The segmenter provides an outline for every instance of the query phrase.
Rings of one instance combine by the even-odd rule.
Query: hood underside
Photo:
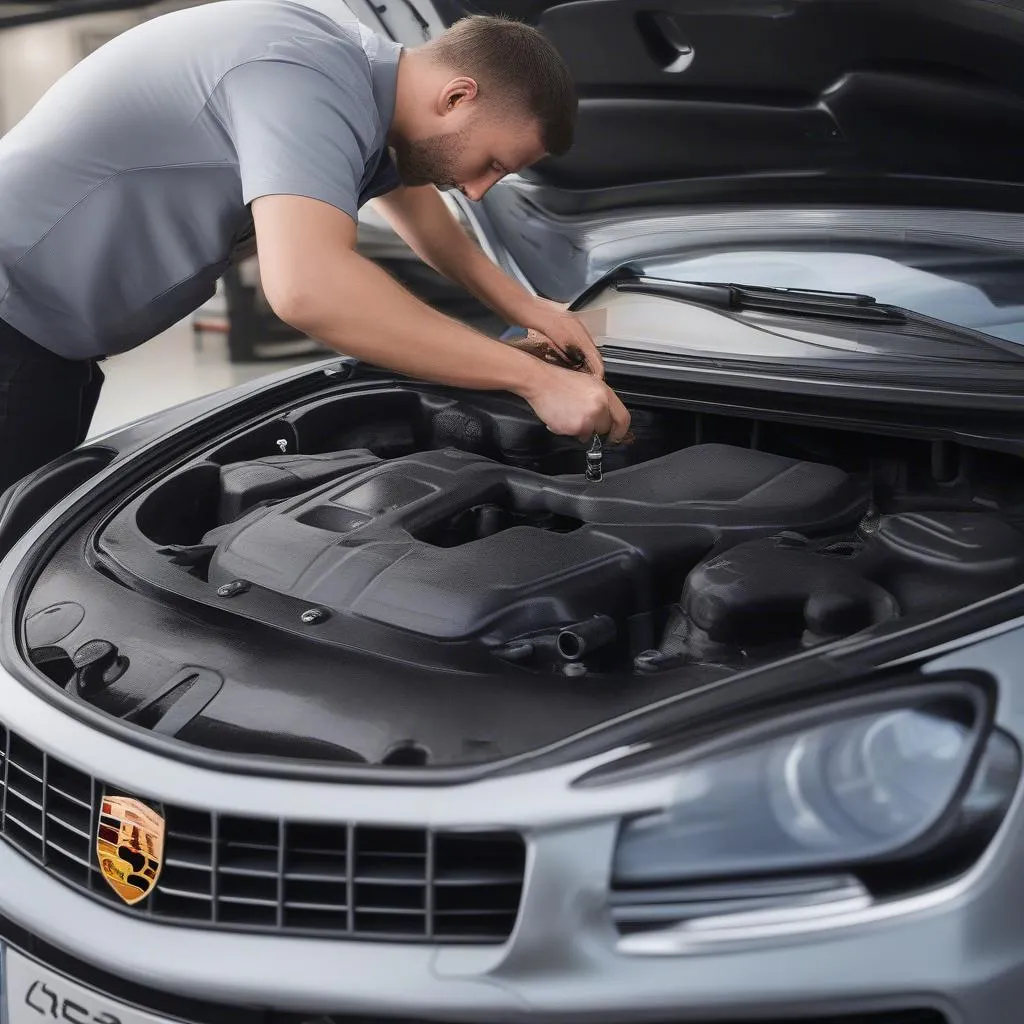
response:
[[[1024,9],[1019,2],[994,3],[965,0],[725,0],[670,0],[653,6],[641,0],[595,0],[547,6],[536,22],[567,59],[581,96],[577,140],[571,152],[526,174],[555,189],[589,191],[674,181],[678,199],[696,199],[711,181],[730,181],[737,198],[746,198],[755,181],[776,182],[778,192],[820,186],[891,181],[896,189],[900,179],[1024,183]]]

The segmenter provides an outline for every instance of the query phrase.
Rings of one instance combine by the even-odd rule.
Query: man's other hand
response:
[[[568,366],[577,366],[582,361],[588,371],[600,379],[604,379],[604,365],[599,351],[585,325],[562,304],[536,297],[528,306],[526,312],[519,317],[522,326],[543,336],[551,345]]]

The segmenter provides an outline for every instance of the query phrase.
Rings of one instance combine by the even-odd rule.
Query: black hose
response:
[[[558,634],[556,642],[558,651],[562,658],[568,661],[575,661],[582,658],[584,654],[591,652],[614,641],[617,634],[617,628],[614,620],[607,615],[599,614],[590,618],[563,628]]]

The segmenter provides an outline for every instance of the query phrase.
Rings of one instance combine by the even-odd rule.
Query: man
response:
[[[103,379],[97,360],[143,343],[202,305],[229,263],[257,247],[263,291],[277,316],[338,351],[411,376],[466,388],[507,390],[522,396],[552,432],[587,439],[597,432],[615,443],[627,433],[630,416],[604,381],[600,356],[587,331],[562,307],[531,295],[476,249],[436,191],[457,188],[476,201],[501,177],[570,147],[577,106],[569,71],[549,42],[528,26],[498,18],[468,17],[425,46],[407,49],[367,31],[339,0],[228,0],[157,17],[115,38],[65,75],[0,142],[0,416],[0,489],[84,440]],[[591,373],[576,373],[474,331],[423,304],[355,250],[358,208],[374,197],[399,233],[424,260],[475,294],[512,324],[535,330],[560,354],[583,353]]]

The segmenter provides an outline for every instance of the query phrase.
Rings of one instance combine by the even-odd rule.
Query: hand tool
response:
[[[588,482],[600,482],[603,478],[603,441],[599,434],[595,432],[586,454],[586,463],[585,474]]]

